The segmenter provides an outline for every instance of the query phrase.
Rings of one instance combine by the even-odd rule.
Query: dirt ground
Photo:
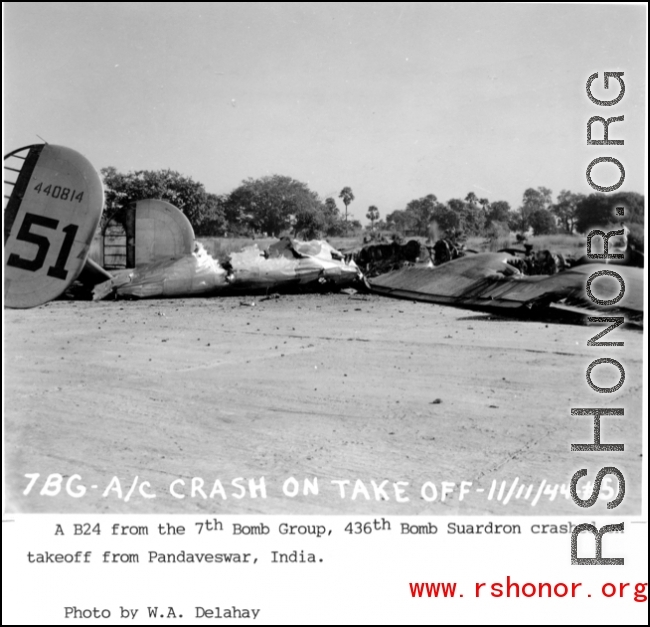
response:
[[[606,515],[605,501],[586,511],[573,504],[566,488],[574,471],[586,467],[591,481],[600,467],[613,464],[625,474],[626,496],[616,515],[641,512],[642,393],[642,332],[616,329],[624,348],[593,348],[585,343],[597,332],[591,327],[505,320],[465,310],[367,295],[288,295],[270,300],[248,297],[98,302],[57,301],[33,310],[5,310],[5,449],[7,510],[27,512],[344,514],[535,514]],[[602,442],[624,442],[624,453],[571,453],[570,444],[593,441],[593,419],[569,415],[572,407],[625,407],[625,417],[603,417]],[[584,372],[591,360],[613,356],[626,366],[626,384],[615,394],[599,395],[587,388]],[[319,494],[289,496],[281,491],[284,481],[290,477],[318,482]],[[64,476],[60,494],[41,494],[45,477],[56,472]],[[595,383],[614,386],[619,373],[609,365],[593,372]],[[251,496],[247,480],[263,481],[267,492]],[[190,492],[192,478],[204,479],[204,495]],[[230,483],[245,477],[246,496]],[[342,499],[337,480],[350,480]],[[442,501],[443,482],[455,483]],[[27,495],[30,473],[40,475]],[[85,485],[86,494],[71,497],[70,493]],[[138,488],[125,500],[136,476]],[[371,482],[385,487],[375,495]],[[180,499],[169,491],[174,483]]]

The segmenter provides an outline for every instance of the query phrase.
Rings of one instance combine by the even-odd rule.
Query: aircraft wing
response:
[[[508,253],[482,253],[461,258],[433,268],[404,268],[369,280],[373,292],[383,295],[489,311],[500,311],[504,313],[545,308],[556,302],[587,311],[607,312],[624,311],[634,320],[643,319],[643,268],[612,266],[604,264],[591,264],[578,266],[554,275],[523,276],[508,264]],[[623,273],[627,291],[620,302],[610,306],[596,305],[587,295],[585,287],[588,277],[599,271]],[[598,286],[598,299],[603,300],[615,298],[619,291],[618,281],[610,277],[602,280],[602,285]]]

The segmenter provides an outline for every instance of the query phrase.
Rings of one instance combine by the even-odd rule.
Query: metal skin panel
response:
[[[218,293],[227,287],[226,272],[208,253],[187,255],[177,260],[164,260],[142,265],[132,270],[122,271],[116,276],[114,282],[117,286],[116,291],[121,297],[142,298],[167,297],[180,297],[200,295],[209,295]]]
[[[339,259],[343,256],[324,242],[309,242],[303,247],[319,254],[297,258],[275,257],[268,260],[255,245],[231,256],[232,267],[229,272],[200,246],[196,252],[174,260],[168,259],[141,265],[134,269],[119,272],[107,285],[101,286],[95,291],[95,299],[101,299],[113,292],[120,297],[140,298],[163,297],[181,297],[197,295],[240,294],[266,293],[270,290],[287,291],[310,291],[319,289],[322,285],[341,287],[354,284],[361,279],[361,273],[354,262],[347,263]]]
[[[178,209],[166,201],[154,199],[136,201],[135,206],[135,267],[145,264],[168,259],[178,259],[193,252],[195,244],[195,237],[191,224],[185,215]]]
[[[4,269],[4,293],[6,306],[13,308],[28,308],[43,304],[61,295],[80,273],[84,266],[92,239],[102,214],[104,199],[101,178],[89,161],[79,153],[66,147],[47,144],[30,147],[30,152],[38,150],[40,154],[31,172],[22,170],[7,207],[13,206],[14,219],[5,242]]]
[[[605,313],[623,310],[634,316],[643,315],[643,269],[603,264],[580,265],[554,275],[524,276],[513,272],[506,262],[510,256],[506,253],[482,253],[461,258],[434,268],[406,268],[370,279],[372,291],[383,295],[450,305],[490,310],[527,309],[564,301],[568,304]],[[626,293],[617,305],[607,306],[596,305],[588,298],[585,287],[587,280],[592,274],[603,270],[620,273],[626,284]],[[608,277],[600,279],[594,290],[600,299],[615,298],[619,291],[619,283],[614,279]]]

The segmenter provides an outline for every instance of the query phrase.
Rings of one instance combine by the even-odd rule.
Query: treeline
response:
[[[185,213],[198,236],[244,236],[261,235],[276,236],[289,232],[299,237],[343,236],[357,233],[363,228],[359,220],[348,220],[349,205],[355,200],[351,187],[344,186],[337,198],[345,205],[342,211],[333,197],[322,199],[304,183],[286,176],[277,175],[247,179],[229,194],[219,195],[206,192],[203,184],[172,170],[130,172],[124,174],[109,166],[101,171],[105,183],[106,205],[104,223],[115,217],[132,201],[148,198],[161,198],[169,201]],[[553,200],[552,191],[545,187],[525,189],[520,206],[513,209],[507,201],[479,198],[471,191],[464,199],[456,198],[441,203],[433,193],[410,201],[404,209],[396,210],[381,219],[379,210],[374,204],[369,207],[366,214],[371,230],[411,236],[439,237],[445,234],[464,234],[468,236],[499,237],[505,232],[526,233],[541,235],[556,233],[584,233],[594,227],[603,227],[625,221],[638,245],[643,243],[644,196],[633,192],[578,194],[563,189]],[[621,217],[615,214],[615,207],[625,207],[625,215]]]
[[[596,193],[585,195],[562,190],[553,202],[552,190],[545,187],[525,189],[520,207],[513,209],[507,201],[478,198],[472,191],[463,199],[452,199],[444,203],[438,201],[434,194],[410,201],[405,209],[394,211],[386,216],[385,224],[378,225],[401,233],[426,236],[430,235],[431,225],[435,223],[438,229],[448,233],[458,231],[470,236],[480,236],[489,237],[504,231],[542,235],[558,233],[584,233],[593,227],[612,225],[624,221],[634,231],[633,224],[639,225],[638,231],[643,232],[644,214],[644,196],[633,192],[623,192],[612,194]],[[615,207],[625,207],[625,215],[621,217],[615,214]]]
[[[229,194],[219,195],[207,192],[203,184],[172,170],[150,171],[143,170],[124,174],[111,167],[101,169],[105,187],[106,205],[103,220],[104,224],[113,219],[120,219],[120,214],[130,202],[150,198],[164,199],[176,206],[188,217],[197,236],[248,236],[261,235],[278,236],[289,231],[299,237],[342,236],[362,230],[359,220],[348,220],[348,206],[355,199],[350,187],[344,187],[339,196],[346,209],[342,213],[333,197],[323,200],[305,184],[287,176],[275,175],[255,179],[249,178]]]

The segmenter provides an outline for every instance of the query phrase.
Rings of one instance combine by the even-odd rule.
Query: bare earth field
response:
[[[613,339],[625,341],[625,348],[588,348],[586,342],[599,328],[506,320],[459,309],[365,295],[287,295],[274,300],[233,297],[126,302],[54,302],[34,310],[5,310],[5,470],[7,510],[24,512],[345,514],[535,514],[606,515],[605,502],[584,511],[553,486],[567,486],[574,471],[586,467],[591,481],[602,466],[615,465],[624,473],[628,491],[617,515],[641,512],[642,392],[642,333],[618,328]],[[625,406],[625,418],[603,417],[603,442],[624,442],[624,453],[571,453],[569,444],[593,441],[593,420],[569,415],[571,407]],[[587,387],[584,371],[592,359],[613,356],[625,365],[627,381],[616,394],[598,395]],[[282,493],[283,482],[288,478],[317,480],[320,493],[291,497]],[[56,496],[41,494],[45,475],[63,474],[63,490]],[[614,386],[619,373],[609,365],[593,371],[595,383]],[[266,497],[251,498],[247,481],[264,478]],[[156,498],[144,498],[138,488],[125,500],[136,476]],[[192,478],[203,478],[205,496],[190,493]],[[24,496],[28,473],[41,473],[34,487]],[[68,480],[72,492],[85,485],[86,493],[76,498],[65,493]],[[350,480],[344,499],[333,480]],[[442,481],[456,484],[442,502]],[[245,497],[230,481],[244,477]],[[462,481],[473,482],[461,501],[459,488]],[[170,495],[170,484],[179,478],[176,489],[185,499]],[[402,503],[397,500],[393,482],[400,483]],[[376,498],[371,482],[385,485]],[[224,487],[210,495],[216,479]]]

